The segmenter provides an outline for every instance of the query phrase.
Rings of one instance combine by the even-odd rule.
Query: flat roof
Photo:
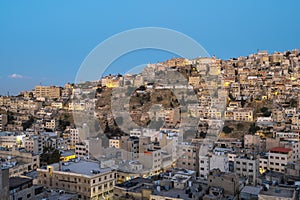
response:
[[[81,174],[83,175],[92,176],[97,175],[91,171],[95,170],[100,172],[98,173],[104,173],[112,171],[112,169],[108,168],[100,168],[100,164],[99,162],[80,160],[82,161],[76,162],[68,162],[68,165],[62,165],[62,171],[73,173]]]
[[[271,149],[270,148],[270,152],[274,153],[278,153],[276,152],[281,153],[287,153],[293,150],[289,148],[277,147],[276,147]]]
[[[75,152],[69,151],[63,151],[65,152],[61,153],[61,157],[72,156],[70,155],[75,155]]]
[[[12,190],[21,186],[25,184],[32,183],[32,179],[31,178],[21,177],[13,177],[9,178],[9,189]]]
[[[246,186],[242,189],[242,191],[240,192],[244,193],[253,194],[254,195],[258,195],[260,193],[261,189],[260,187]]]
[[[262,195],[272,196],[288,198],[292,198],[294,195],[294,191],[293,189],[279,188],[271,188],[266,191],[262,190],[261,190],[259,194]]]

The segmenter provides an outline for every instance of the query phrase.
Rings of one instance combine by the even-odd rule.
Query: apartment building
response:
[[[165,122],[168,127],[175,127],[176,125],[176,124],[180,122],[180,109],[178,108],[171,108],[167,110],[165,110]]]
[[[4,130],[4,126],[7,124],[7,114],[3,113],[0,113],[0,131],[3,131]]]
[[[52,86],[41,86],[39,85],[35,87],[35,97],[38,98],[49,98],[51,99],[60,98],[61,93],[61,89],[60,87]]]
[[[6,161],[1,163],[1,167],[7,169],[9,169],[9,176],[18,176],[23,174],[24,173],[29,172],[36,169],[40,166],[40,159],[39,155],[37,155],[27,152],[19,150],[13,147],[11,151],[1,150],[0,151],[0,158],[1,158]]]
[[[249,184],[256,185],[257,183],[257,178],[259,174],[259,159],[253,156],[249,155],[244,155],[246,156],[239,156],[234,158],[234,173],[235,173],[241,177],[247,177],[247,181]]]
[[[287,164],[287,163],[292,161],[292,149],[288,148],[279,147],[275,147],[275,148],[270,149],[268,157],[268,169],[270,170],[284,173],[285,171],[285,167]]]
[[[245,109],[239,108],[241,109],[228,110],[228,108],[225,112],[225,118],[226,120],[243,121],[249,121],[249,122],[253,121],[253,110],[251,109]]]
[[[133,160],[138,158],[139,156],[139,138],[137,137],[122,136],[121,138],[120,145],[120,149],[124,150],[123,151],[123,159],[128,160]]]
[[[158,174],[162,169],[162,157],[161,150],[150,150],[150,149],[146,151],[141,155],[139,156],[139,160],[142,165],[143,165],[145,169],[150,170],[150,175]]]
[[[25,151],[31,152],[35,154],[38,154],[43,152],[43,149],[44,143],[43,139],[38,136],[30,136],[32,137],[27,137],[23,138],[22,142],[22,146],[27,150]]]
[[[109,147],[112,148],[112,147],[117,148],[119,149],[120,147],[120,139],[114,138],[116,139],[109,139]]]
[[[0,146],[8,148],[12,148],[14,146],[20,146],[22,141],[22,138],[26,135],[22,134],[21,134],[13,132],[0,132]]]
[[[285,167],[285,180],[290,181],[290,180],[293,181],[300,181],[300,160],[296,161],[287,163],[287,165]]]
[[[113,188],[115,184],[115,172],[109,168],[100,168],[98,162],[86,161],[82,160],[80,161],[63,163],[62,165],[58,163],[47,166],[47,168],[41,168],[37,169],[38,175],[38,184],[46,187],[52,189],[58,189],[77,194],[77,199],[87,200],[92,199],[107,199],[112,197]]]
[[[54,131],[55,129],[58,125],[58,121],[57,121],[54,119],[50,120],[45,122],[45,126],[44,127],[48,129],[50,129]]]
[[[71,148],[75,148],[75,144],[79,143],[80,142],[79,133],[79,129],[77,128],[72,128],[74,129],[70,129],[70,144]]]
[[[199,170],[199,150],[200,146],[196,144],[184,143],[182,143],[178,145],[178,158],[176,162],[176,167],[191,170],[198,172]]]
[[[227,173],[219,171],[221,170],[216,169],[209,171],[208,180],[208,186],[211,187],[216,187],[224,189],[224,194],[227,195],[231,196],[235,196],[238,194],[239,190],[239,182],[238,175],[237,175],[233,173]]]
[[[97,138],[92,138],[88,140],[83,140],[82,142],[75,144],[75,155],[78,157],[89,159],[92,158],[100,158],[103,153],[102,143],[101,139]]]

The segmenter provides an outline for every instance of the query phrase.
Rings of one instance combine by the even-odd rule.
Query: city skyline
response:
[[[45,85],[62,85],[68,82],[74,82],[77,70],[84,59],[93,48],[106,39],[115,34],[129,29],[152,26],[172,29],[183,33],[193,38],[205,48],[210,55],[215,55],[222,59],[228,59],[232,57],[244,56],[257,52],[258,49],[267,50],[271,53],[275,51],[280,52],[300,47],[297,37],[300,31],[296,24],[299,18],[297,14],[298,1],[283,2],[273,1],[271,6],[268,2],[251,1],[251,3],[234,1],[224,2],[218,2],[218,6],[215,6],[216,2],[193,2],[188,5],[184,2],[174,3],[168,1],[153,3],[142,3],[135,0],[129,3],[118,2],[119,6],[115,7],[115,2],[98,2],[94,1],[90,4],[74,1],[70,4],[63,2],[53,1],[42,4],[35,1],[30,1],[25,3],[1,2],[0,23],[2,30],[0,34],[0,65],[1,69],[0,80],[0,94],[5,96],[9,93],[15,95],[24,90],[28,90],[41,83]],[[147,63],[153,63],[166,60],[176,56],[170,53],[154,50],[143,50],[136,52],[132,52],[120,58],[113,63],[107,73],[124,73],[135,66]]]

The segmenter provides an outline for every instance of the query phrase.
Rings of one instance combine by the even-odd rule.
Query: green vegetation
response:
[[[226,134],[228,134],[232,132],[234,130],[232,128],[228,126],[224,126],[223,128],[223,132]]]
[[[43,152],[41,155],[40,160],[42,164],[47,164],[47,165],[59,162],[60,160],[60,154],[59,150],[55,149],[51,147],[44,147]]]

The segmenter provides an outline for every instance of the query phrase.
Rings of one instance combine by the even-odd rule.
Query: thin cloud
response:
[[[17,79],[21,79],[24,77],[22,75],[18,74],[14,74],[16,73],[9,75],[9,78]]]
[[[10,75],[7,77],[14,79],[20,79],[29,78],[31,77],[27,77],[19,74],[14,73]]]

